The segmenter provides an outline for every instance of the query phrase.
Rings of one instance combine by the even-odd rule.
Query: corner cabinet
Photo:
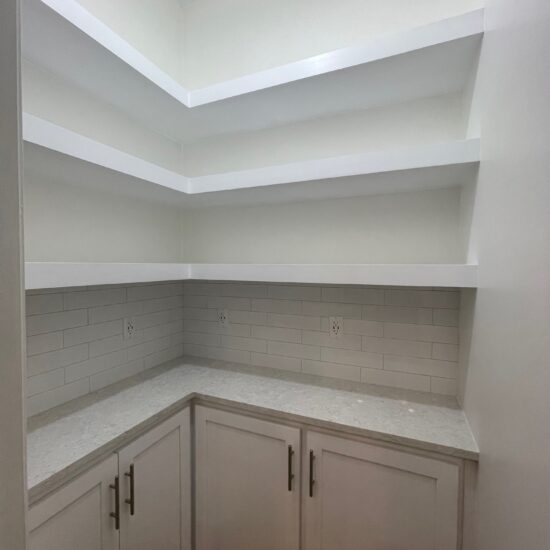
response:
[[[223,411],[197,406],[195,412],[196,456],[196,550],[299,550],[300,544],[300,429]]]
[[[336,549],[351,550],[456,550],[458,542],[459,465],[389,448],[314,432],[307,432],[305,449],[308,475],[304,485],[304,550]]]
[[[29,509],[29,550],[150,550],[156,548],[167,550],[191,550],[191,505],[190,416],[189,409],[185,409],[162,423],[35,505]]]
[[[29,529],[28,546],[29,550],[117,550],[119,546],[119,531],[115,528],[117,505],[115,499],[114,483],[118,472],[118,463],[116,455],[113,455],[77,478],[31,508],[28,515],[28,525]]]

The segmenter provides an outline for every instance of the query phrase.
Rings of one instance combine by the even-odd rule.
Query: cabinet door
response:
[[[117,455],[113,455],[30,508],[28,516],[29,528],[28,550],[117,550],[119,545],[119,536],[115,524],[115,520],[110,514],[116,511],[115,491],[111,488],[118,473]]]
[[[459,490],[459,469],[457,465],[374,445],[308,431],[304,453],[306,472],[304,482],[305,550],[457,550],[457,535]]]
[[[190,420],[189,409],[185,409],[145,434],[119,452],[119,474],[121,482],[121,550],[189,550],[191,536],[190,513],[191,486],[190,473]]]
[[[300,433],[298,429],[244,416],[196,406],[195,413],[196,453],[196,494],[197,550],[299,550],[300,465]]]

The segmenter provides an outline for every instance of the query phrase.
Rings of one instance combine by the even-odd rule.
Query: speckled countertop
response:
[[[241,409],[266,413],[274,417],[366,436],[376,439],[472,460],[478,460],[478,449],[464,414],[452,401],[409,392],[372,388],[368,393],[317,385],[281,374],[267,376],[236,370],[231,365],[195,359],[186,359],[149,372],[30,419],[27,445],[29,498],[32,503],[102,457],[119,448],[153,424],[172,414],[193,398],[209,402],[231,405]]]

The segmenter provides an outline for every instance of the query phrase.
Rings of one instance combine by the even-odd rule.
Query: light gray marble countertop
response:
[[[176,361],[39,415],[30,419],[27,443],[29,501],[34,502],[101,458],[121,447],[154,424],[176,412],[192,399],[227,405],[272,416],[283,420],[332,429],[419,449],[472,460],[478,460],[478,448],[464,414],[452,400],[408,392],[375,388],[360,392],[355,388],[338,389],[304,382],[308,379],[273,373],[267,376],[243,371],[230,364],[192,358]]]

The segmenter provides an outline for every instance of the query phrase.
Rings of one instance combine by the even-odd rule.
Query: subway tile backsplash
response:
[[[200,282],[174,282],[153,284],[37,290],[27,292],[28,415],[33,415],[184,354],[356,382],[368,383],[455,396],[457,389],[458,331],[459,290],[316,285]],[[329,317],[341,317],[342,329],[338,337],[330,334]],[[135,334],[129,339],[124,337],[124,318],[133,319]],[[219,313],[225,315],[226,322],[218,321]]]

